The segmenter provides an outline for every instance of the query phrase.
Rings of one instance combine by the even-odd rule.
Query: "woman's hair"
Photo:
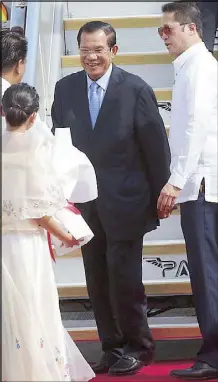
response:
[[[6,120],[11,127],[19,127],[26,122],[30,115],[39,110],[39,96],[36,91],[36,89],[25,83],[19,83],[21,84],[12,85],[6,90],[2,99],[2,104],[5,115]]]

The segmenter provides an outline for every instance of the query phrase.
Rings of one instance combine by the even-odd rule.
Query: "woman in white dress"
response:
[[[72,235],[62,229],[51,216],[67,204],[54,169],[50,163],[49,150],[49,136],[36,129],[34,123],[39,106],[39,98],[34,88],[26,84],[12,85],[5,92],[2,102],[7,127],[2,139],[2,227],[3,231],[2,240],[2,366],[3,372],[2,381],[74,381],[78,382],[91,380],[95,375],[62,325],[59,307],[59,302],[52,264],[44,229],[61,240],[66,247],[72,247],[76,242]]]

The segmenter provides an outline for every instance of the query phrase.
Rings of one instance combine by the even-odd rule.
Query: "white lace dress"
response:
[[[43,231],[39,228],[34,219],[46,215],[51,215],[65,204],[66,202],[47,162],[48,142],[42,137],[34,135],[31,131],[21,135],[6,134],[3,138],[3,173],[2,211],[3,221],[2,250],[2,381],[74,381],[78,382],[91,380],[95,375],[62,325],[59,307],[59,302],[52,264],[47,242]]]

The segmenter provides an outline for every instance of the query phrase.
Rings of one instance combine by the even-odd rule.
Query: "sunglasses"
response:
[[[172,34],[172,30],[175,29],[175,28],[177,25],[172,26],[166,25],[162,26],[164,27],[160,27],[158,28],[158,32],[161,38],[162,37],[164,33],[167,37],[170,36]],[[178,25],[181,25],[180,26],[186,25],[189,23],[182,23]]]

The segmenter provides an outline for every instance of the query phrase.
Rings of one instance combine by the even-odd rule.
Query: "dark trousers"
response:
[[[88,244],[82,247],[82,251],[88,291],[95,317],[103,351],[110,353],[116,353],[116,351],[124,352],[128,354],[142,355],[154,347],[151,335],[146,318],[146,302],[142,280],[142,252],[143,238],[126,241],[116,241],[109,239],[104,231],[96,210],[95,204],[93,202],[92,210],[89,214],[87,221],[95,236]]]
[[[205,362],[214,367],[218,368],[218,203],[210,203],[205,201],[204,193],[200,192],[199,197],[197,201],[191,201],[181,204],[181,223],[186,245],[190,274],[191,283],[195,304],[197,316],[203,339],[203,344],[198,354],[197,359]]]
[[[211,2],[209,1],[204,1],[206,0],[197,2],[197,4],[201,12],[202,17],[203,31],[203,41],[204,41],[207,48],[210,52],[213,52],[215,36],[216,34],[216,30],[218,27],[218,2],[216,1]]]

